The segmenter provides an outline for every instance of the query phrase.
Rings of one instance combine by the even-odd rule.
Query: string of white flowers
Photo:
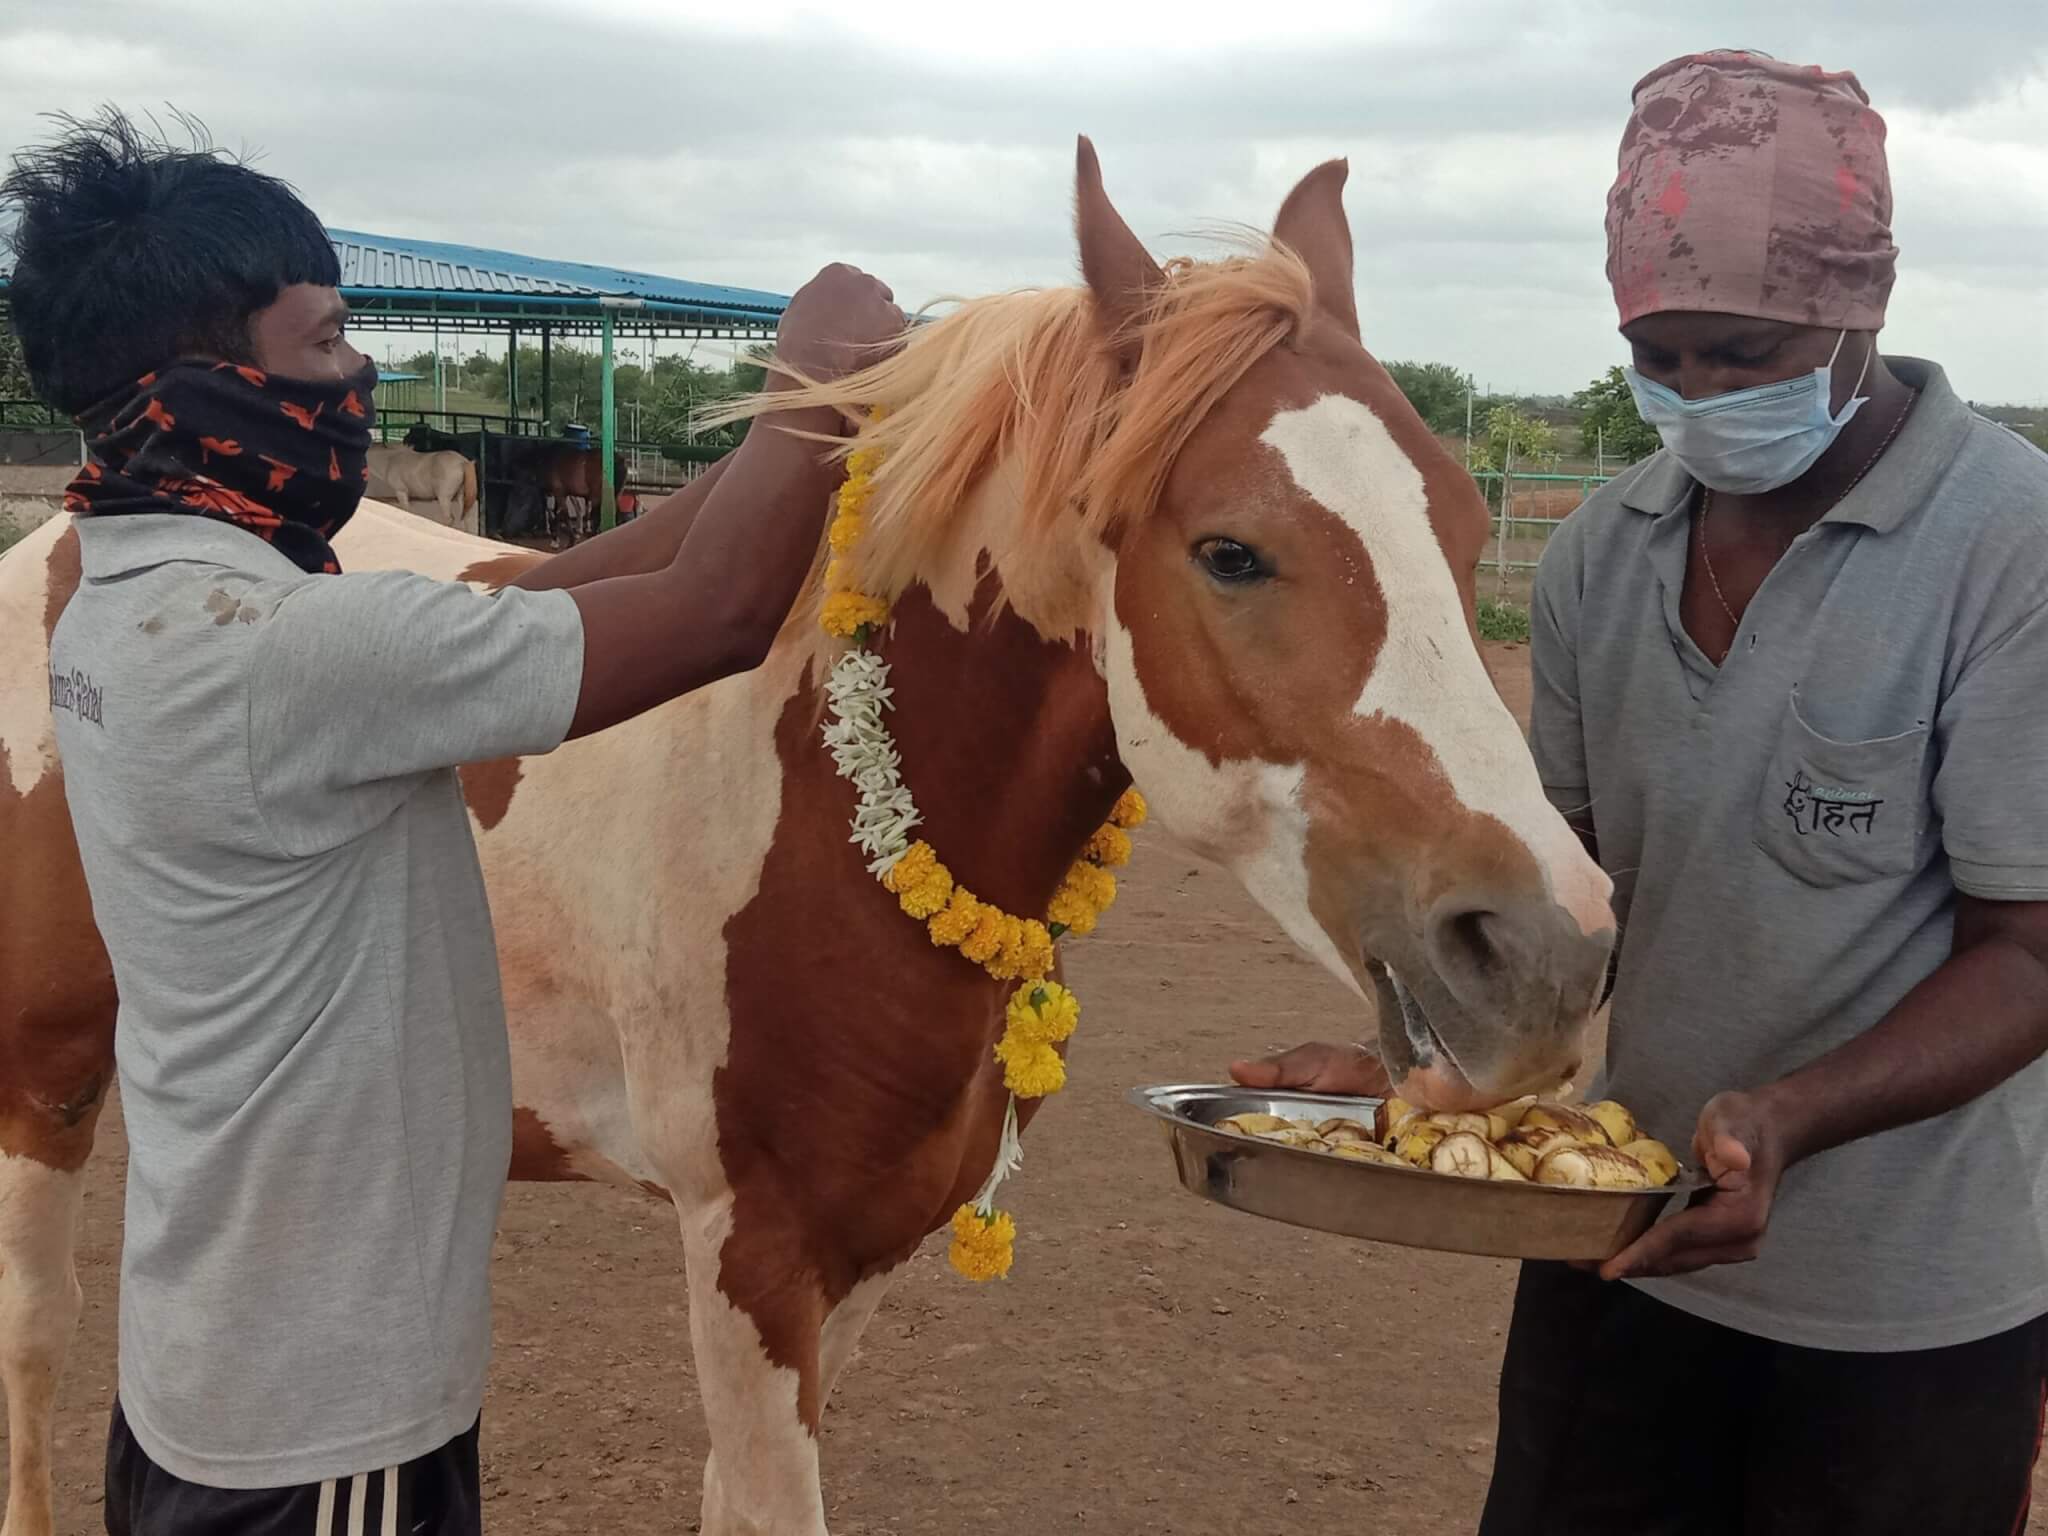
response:
[[[992,1214],[995,1193],[1005,1178],[1021,1168],[1023,1154],[1016,1096],[1010,1095],[1007,1100],[999,1148],[990,1174],[973,1202],[975,1209],[985,1218]]]
[[[858,643],[839,658],[827,680],[826,693],[832,720],[822,730],[839,776],[853,784],[859,796],[849,839],[867,856],[869,873],[879,879],[887,875],[909,848],[909,834],[923,820],[901,778],[901,760],[883,716],[893,706],[888,664]]]

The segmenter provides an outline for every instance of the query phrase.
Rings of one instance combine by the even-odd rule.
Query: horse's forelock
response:
[[[1138,324],[1143,347],[1136,367],[1124,378],[1085,287],[1027,290],[965,302],[941,319],[913,331],[899,351],[868,369],[796,392],[803,401],[857,413],[884,402],[888,413],[864,426],[861,439],[882,451],[854,564],[861,589],[892,598],[920,578],[947,545],[957,514],[995,464],[1009,460],[1019,468],[1013,526],[1000,554],[1009,573],[1021,562],[1061,559],[1076,536],[1104,536],[1157,505],[1174,459],[1221,398],[1269,351],[1299,335],[1314,308],[1313,282],[1303,261],[1270,244],[1254,253],[1211,262],[1176,261]],[[756,414],[768,404],[758,400],[727,414]]]

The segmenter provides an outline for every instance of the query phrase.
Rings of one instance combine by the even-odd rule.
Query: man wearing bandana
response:
[[[1532,614],[1533,748],[1548,792],[1615,879],[1621,928],[1604,1083],[1660,1137],[1684,1147],[1710,1186],[1603,1267],[1524,1264],[1502,1370],[1497,1460],[1481,1536],[1568,1532],[2011,1536],[2024,1528],[2048,1391],[2048,551],[2048,458],[1967,407],[1936,363],[1877,350],[1895,267],[1883,124],[1855,78],[1739,51],[1676,59],[1639,82],[1608,202],[1608,264],[1636,400],[1664,450],[1599,491],[1557,531],[1541,564]],[[1245,1082],[1371,1093],[1385,1081],[1355,1050],[1310,1046],[1235,1069]]]
[[[347,342],[336,257],[317,218],[282,184],[204,148],[172,149],[110,113],[16,159],[0,195],[16,214],[13,315],[38,392],[79,420],[92,455],[70,490],[83,578],[51,636],[54,716],[77,841],[120,992],[117,1056],[130,1152],[121,1288],[120,1377],[107,1454],[106,1529],[113,1534],[479,1532],[478,1421],[489,1345],[488,1259],[511,1151],[508,1051],[489,914],[456,766],[542,753],[760,662],[809,571],[836,474],[817,443],[775,425],[834,435],[838,421],[787,411],[664,507],[551,561],[495,597],[405,573],[344,574],[332,543],[364,493],[375,368]],[[885,286],[851,268],[830,267],[794,297],[780,327],[779,358],[811,377],[833,377],[899,335],[905,322]]]

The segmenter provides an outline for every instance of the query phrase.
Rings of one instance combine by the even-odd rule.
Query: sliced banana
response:
[[[1606,1100],[1585,1107],[1585,1112],[1599,1123],[1611,1144],[1619,1149],[1638,1139],[1640,1134],[1635,1118],[1627,1108],[1616,1101]]]
[[[1558,1147],[1544,1155],[1537,1164],[1535,1178],[1537,1183],[1592,1189],[1640,1189],[1652,1186],[1650,1176],[1641,1163],[1617,1149],[1602,1145],[1573,1144]]]
[[[1433,1171],[1462,1177],[1484,1179],[1491,1177],[1492,1148],[1482,1135],[1469,1130],[1455,1130],[1444,1135],[1430,1152],[1429,1165]]]
[[[1383,1101],[1376,1109],[1374,1122],[1375,1136],[1383,1145],[1391,1146],[1406,1123],[1421,1113],[1417,1107],[1394,1095]]]
[[[1670,1149],[1662,1142],[1649,1138],[1637,1138],[1620,1149],[1643,1167],[1653,1187],[1662,1187],[1673,1182],[1679,1173],[1677,1159]]]
[[[1286,1125],[1278,1129],[1258,1133],[1258,1138],[1289,1146],[1319,1149],[1327,1147],[1328,1143],[1311,1128],[1295,1125]]]
[[[1537,1096],[1531,1094],[1496,1107],[1491,1113],[1502,1120],[1507,1130],[1511,1131],[1519,1126],[1526,1112],[1538,1102]]]
[[[1368,1141],[1345,1140],[1329,1142],[1328,1149],[1333,1155],[1344,1158],[1403,1168],[1410,1166],[1392,1152],[1374,1142]]]
[[[1318,1134],[1329,1140],[1361,1140],[1372,1141],[1378,1140],[1372,1128],[1357,1120],[1346,1117],[1334,1117],[1324,1120],[1314,1127]]]
[[[1566,1131],[1579,1141],[1596,1145],[1612,1145],[1605,1128],[1598,1119],[1580,1108],[1551,1101],[1537,1101],[1523,1115],[1518,1128],[1547,1127]]]
[[[1605,1190],[1658,1189],[1675,1182],[1682,1168],[1666,1145],[1642,1134],[1633,1114],[1618,1101],[1606,1100],[1585,1107],[1531,1095],[1485,1112],[1427,1112],[1394,1096],[1375,1105],[1369,1121],[1342,1114],[1315,1119],[1247,1111],[1216,1122],[1218,1129],[1355,1161],[1418,1168],[1456,1177]]]
[[[1431,1154],[1436,1146],[1450,1133],[1440,1126],[1425,1122],[1411,1125],[1402,1132],[1393,1149],[1398,1156],[1417,1167],[1429,1166]]]
[[[1248,1112],[1228,1117],[1217,1122],[1218,1128],[1232,1131],[1249,1136],[1257,1136],[1288,1127],[1289,1123],[1285,1118],[1267,1113]]]

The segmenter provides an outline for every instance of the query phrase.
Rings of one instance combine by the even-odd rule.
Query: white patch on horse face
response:
[[[1297,486],[1356,533],[1372,564],[1388,617],[1385,641],[1354,709],[1359,716],[1380,716],[1409,726],[1432,749],[1455,797],[1468,810],[1497,818],[1525,843],[1542,866],[1556,896],[1584,922],[1603,914],[1611,887],[1545,797],[1519,730],[1470,640],[1462,598],[1430,518],[1423,474],[1368,405],[1333,393],[1307,407],[1277,414],[1261,439],[1280,454]]]
[[[1108,695],[1122,760],[1162,823],[1190,848],[1228,868],[1295,943],[1362,997],[1365,993],[1352,964],[1312,914],[1306,852],[1309,818],[1301,797],[1306,767],[1228,760],[1216,764],[1175,737],[1150,706],[1136,669],[1133,638],[1111,609],[1102,624]]]

